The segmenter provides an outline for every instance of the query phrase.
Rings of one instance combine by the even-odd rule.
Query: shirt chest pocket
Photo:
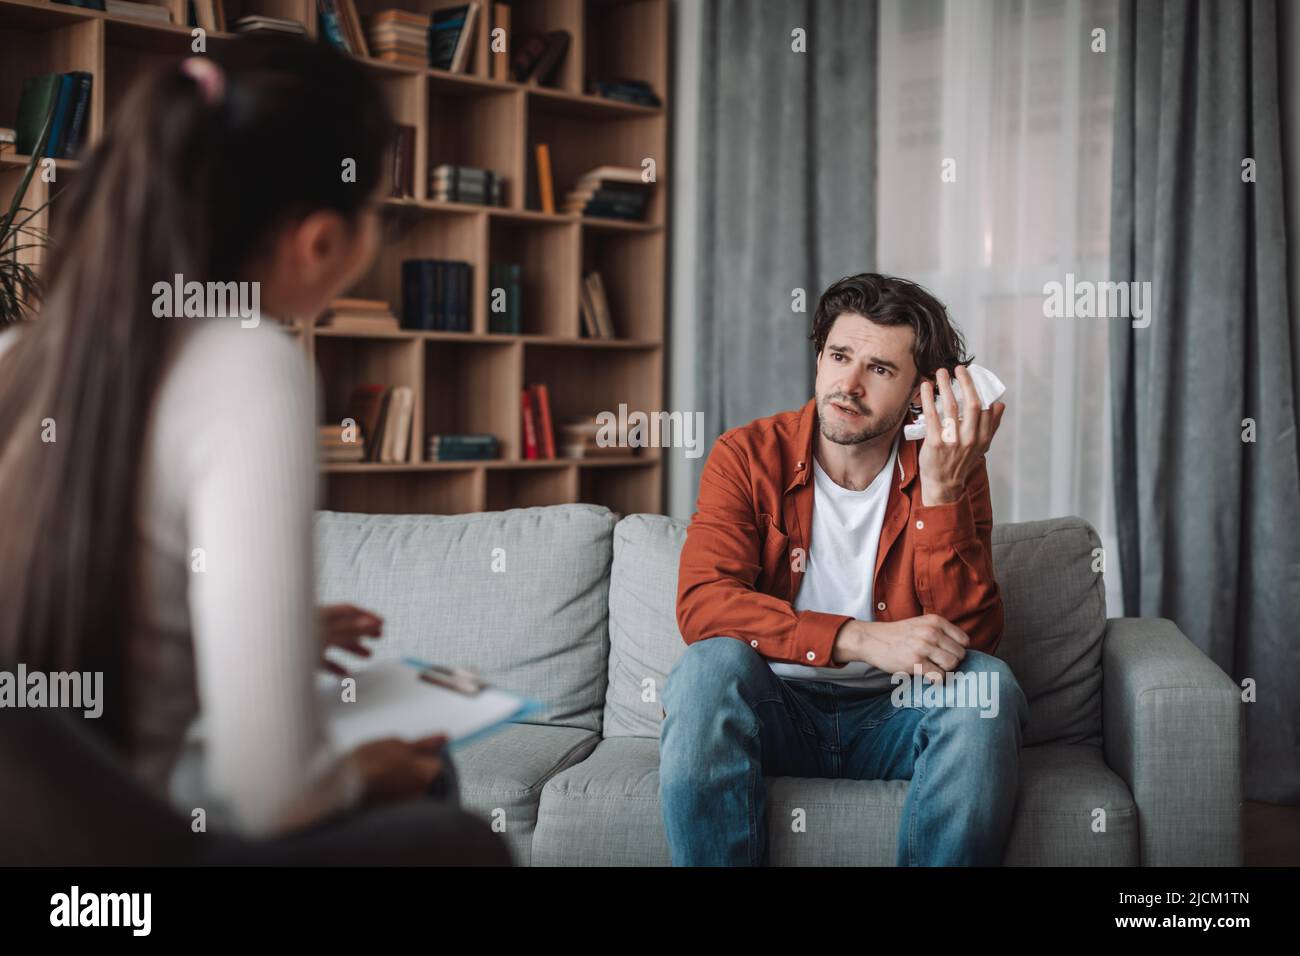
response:
[[[761,554],[762,573],[756,585],[760,590],[791,601],[791,560],[789,536],[778,529],[775,519],[771,515],[761,512],[758,516],[759,533],[762,537]]]

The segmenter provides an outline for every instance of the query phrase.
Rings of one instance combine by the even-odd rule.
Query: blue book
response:
[[[93,81],[92,73],[75,70],[72,74],[77,80],[72,113],[66,138],[61,155],[65,158],[74,158],[80,149],[83,140],[86,116],[88,111]]]
[[[332,46],[345,53],[352,53],[343,32],[334,0],[318,0],[318,13],[319,33],[327,39]]]
[[[447,267],[451,272],[451,308],[446,327],[455,332],[467,332],[468,327],[465,323],[465,269],[462,263],[447,263]]]
[[[401,324],[403,328],[415,330],[425,329],[424,320],[425,314],[422,287],[422,260],[403,260],[402,267],[402,311]]]
[[[431,16],[428,37],[429,65],[435,69],[450,70],[454,59],[456,49],[468,15],[468,5],[436,11]]]
[[[44,152],[44,156],[54,158],[60,157],[66,138],[73,94],[78,82],[71,73],[65,73],[59,77],[59,89],[54,110],[54,119]]]

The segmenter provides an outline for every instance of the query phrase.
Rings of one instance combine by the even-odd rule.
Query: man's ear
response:
[[[918,408],[922,406],[921,395],[921,386],[924,380],[918,371],[916,378],[909,400],[909,404]]]

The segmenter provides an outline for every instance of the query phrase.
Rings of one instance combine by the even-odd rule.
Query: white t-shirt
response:
[[[889,458],[870,485],[863,491],[848,490],[833,481],[813,455],[814,497],[813,526],[805,573],[792,606],[796,609],[848,615],[863,621],[874,620],[873,592],[875,564],[899,447],[897,437]],[[787,679],[830,681],[846,685],[885,690],[891,687],[888,674],[864,662],[851,662],[841,667],[819,667],[769,662],[774,674]]]

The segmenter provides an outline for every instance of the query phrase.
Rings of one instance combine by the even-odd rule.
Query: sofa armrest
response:
[[[1242,722],[1240,688],[1167,618],[1110,618],[1103,638],[1103,729],[1105,762],[1128,784],[1139,810],[1140,859],[1143,866],[1194,865],[1242,865]]]

